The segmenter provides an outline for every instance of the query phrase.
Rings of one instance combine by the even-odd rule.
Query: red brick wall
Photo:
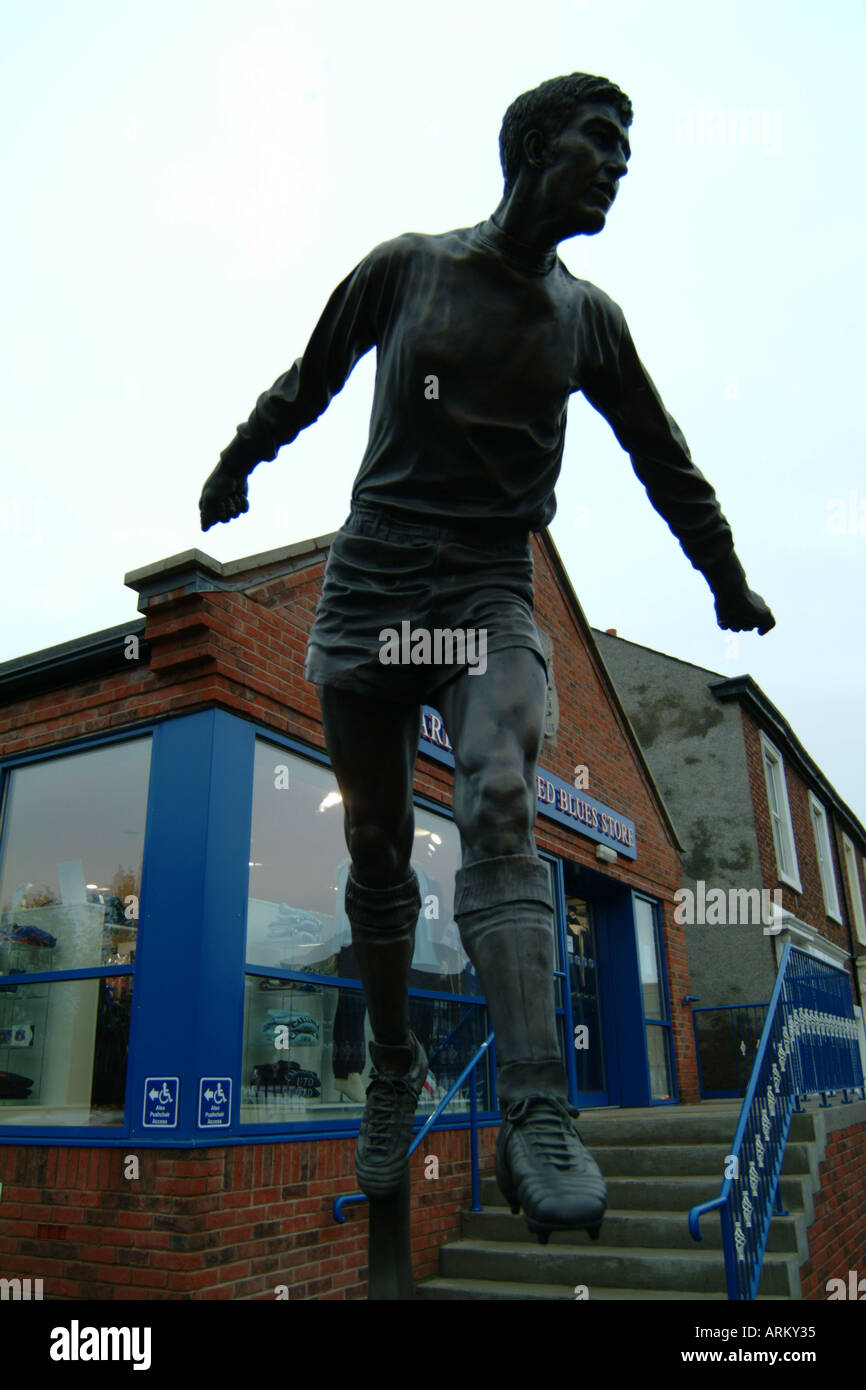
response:
[[[842,1279],[848,1288],[848,1270],[858,1270],[858,1279],[866,1279],[866,1132],[866,1122],[829,1133],[825,1157],[820,1167],[821,1189],[815,1200],[815,1219],[808,1232],[809,1258],[801,1269],[803,1299],[824,1300],[828,1299],[827,1280]]]
[[[43,1278],[43,1299],[98,1300],[151,1299],[274,1299],[277,1285],[287,1285],[289,1300],[367,1298],[367,1204],[348,1207],[345,1226],[333,1221],[333,1199],[357,1190],[353,1164],[354,1140],[324,1140],[195,1150],[0,1146],[0,1277]],[[437,1272],[440,1246],[458,1234],[460,1210],[471,1202],[469,1137],[466,1131],[431,1134],[412,1159],[412,1268],[417,1283]],[[496,1129],[479,1130],[482,1166],[489,1171]],[[126,1153],[138,1154],[139,1180],[124,1178]],[[426,1155],[439,1157],[439,1179],[424,1178]]]
[[[808,796],[809,787],[781,748],[801,886],[801,893],[780,881],[773,838],[758,725],[750,714],[743,711],[743,726],[762,877],[765,886],[781,889],[783,906],[838,946],[856,954],[864,949],[857,945],[853,926],[841,925],[826,915],[811,813]],[[836,881],[842,915],[846,917],[847,886],[835,819],[831,809],[820,795],[816,793],[831,821],[830,841],[834,848]]]

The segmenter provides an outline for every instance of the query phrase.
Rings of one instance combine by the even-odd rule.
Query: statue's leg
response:
[[[499,1097],[504,1119],[497,1147],[497,1177],[514,1210],[522,1206],[531,1228],[545,1239],[551,1229],[598,1228],[606,1207],[606,1187],[596,1164],[582,1147],[573,1125],[555,1020],[553,904],[548,870],[536,853],[533,831],[536,812],[535,773],[543,735],[546,679],[543,665],[535,651],[518,647],[490,653],[484,674],[461,673],[443,686],[437,697],[455,753],[454,813],[462,839],[463,865],[457,874],[454,912],[465,948],[479,977],[495,1031]]]
[[[398,1188],[405,1172],[415,1110],[427,1073],[427,1057],[410,1029],[408,986],[420,900],[417,878],[410,865],[414,833],[412,782],[419,737],[420,707],[412,703],[398,704],[329,686],[319,686],[327,748],[343,799],[345,835],[351,863],[346,889],[346,908],[374,1040],[369,1047],[374,1065],[356,1152],[356,1170],[361,1189],[371,1197],[387,1197]]]

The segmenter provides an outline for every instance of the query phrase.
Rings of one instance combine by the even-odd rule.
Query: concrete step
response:
[[[726,1159],[729,1152],[728,1142],[722,1145],[711,1144],[619,1145],[587,1145],[605,1177],[628,1176],[670,1176],[697,1177],[705,1174],[715,1177],[719,1186],[724,1176]],[[810,1150],[807,1143],[787,1143],[782,1172],[787,1175],[806,1175],[810,1170]]]
[[[638,1177],[611,1177],[607,1179],[608,1197],[608,1210],[655,1210],[687,1213],[692,1206],[714,1199],[719,1193],[722,1177],[708,1174],[700,1177],[666,1177],[649,1175]],[[807,1180],[806,1175],[789,1177],[782,1176],[782,1198],[787,1209],[794,1213],[804,1211],[804,1184]],[[481,1202],[483,1207],[507,1207],[494,1178],[484,1178],[481,1183]]]
[[[659,1147],[692,1143],[725,1145],[728,1152],[736,1130],[740,1109],[739,1103],[725,1109],[706,1106],[693,1110],[671,1107],[652,1111],[583,1111],[575,1123],[585,1145],[590,1148],[597,1144],[608,1146],[652,1145]],[[810,1142],[816,1134],[813,1113],[793,1114],[788,1142]]]
[[[705,1218],[701,1225],[702,1242],[695,1242],[688,1231],[687,1212],[633,1209],[624,1211],[608,1210],[603,1222],[597,1247],[641,1246],[649,1250],[695,1249],[722,1250],[720,1219]],[[530,1232],[522,1216],[513,1216],[506,1207],[491,1207],[481,1213],[461,1212],[461,1236],[470,1240],[537,1243],[536,1237]],[[767,1247],[769,1251],[792,1252],[797,1250],[798,1218],[775,1216],[771,1222]],[[586,1232],[564,1232],[552,1232],[549,1244],[566,1244],[584,1246],[594,1244]]]
[[[658,1251],[626,1246],[607,1248],[594,1244],[574,1245],[460,1239],[443,1247],[440,1253],[440,1273],[443,1278],[492,1280],[518,1284],[587,1285],[592,1298],[604,1287],[725,1294],[726,1289],[723,1253],[703,1248]],[[784,1297],[790,1297],[787,1257],[779,1252],[765,1255],[761,1293]]]
[[[439,1275],[418,1287],[417,1298],[442,1300],[575,1301],[574,1286],[586,1286],[590,1300],[727,1301],[719,1216],[713,1212],[702,1220],[702,1242],[692,1242],[687,1223],[689,1208],[717,1197],[740,1110],[739,1101],[666,1110],[586,1112],[576,1125],[607,1178],[609,1205],[598,1243],[583,1232],[555,1232],[546,1246],[540,1245],[520,1217],[512,1216],[492,1176],[481,1180],[482,1213],[462,1213],[462,1238],[442,1248]],[[781,1180],[781,1200],[791,1215],[772,1217],[758,1297],[759,1301],[800,1299],[799,1267],[812,1212],[824,1127],[820,1111],[813,1107],[793,1116]]]
[[[492,1301],[576,1301],[573,1286],[542,1284],[519,1284],[490,1279],[474,1279],[468,1280],[434,1277],[417,1286],[415,1295],[418,1300]],[[670,1301],[691,1300],[718,1301],[726,1299],[726,1294],[662,1290],[657,1289],[600,1288],[589,1291],[588,1302],[617,1300],[626,1301],[665,1300]]]

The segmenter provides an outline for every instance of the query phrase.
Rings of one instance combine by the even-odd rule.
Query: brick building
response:
[[[684,920],[691,985],[700,1002],[705,1093],[724,1093],[725,1077],[708,1074],[727,1067],[712,1036],[727,1036],[727,1020],[720,1016],[724,1006],[740,1006],[739,1034],[759,1034],[764,1015],[759,1010],[749,1028],[745,1007],[768,1001],[786,940],[849,972],[866,1071],[866,1035],[863,1028],[863,1004],[866,993],[866,830],[801,744],[785,718],[750,677],[728,678],[595,629],[593,634],[685,846],[683,888],[705,905],[704,920]],[[710,907],[714,891],[727,907],[714,916]],[[756,907],[761,894],[760,926],[748,907]]]
[[[341,905],[346,863],[339,798],[326,756],[316,691],[302,679],[303,657],[328,550],[325,538],[223,565],[194,550],[129,574],[143,618],[0,666],[3,814],[0,848],[0,1262],[12,1275],[22,1260],[50,1298],[351,1298],[365,1295],[366,1217],[357,1205],[336,1225],[332,1200],[354,1190],[353,1151],[367,1071],[365,1018]],[[572,1096],[582,1107],[671,1106],[699,1098],[684,935],[673,919],[674,893],[682,878],[676,836],[549,535],[534,537],[538,623],[548,645],[552,687],[538,781],[537,847],[550,867],[557,905],[558,1015]],[[487,1034],[486,1010],[451,916],[460,842],[449,810],[453,760],[437,711],[424,709],[416,777],[416,865],[423,898],[412,979],[412,1021],[432,1061],[419,1121],[464,1067]],[[413,1159],[415,1278],[434,1272],[440,1244],[456,1230],[469,1179],[468,1102],[458,1097]],[[479,1066],[482,1163],[488,1167],[496,1132],[495,1058]]]

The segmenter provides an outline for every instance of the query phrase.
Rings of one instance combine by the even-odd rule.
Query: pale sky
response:
[[[250,478],[250,513],[202,535],[196,505],[203,481],[260,393],[300,355],[332,289],[376,243],[408,230],[438,232],[484,220],[502,195],[497,132],[509,101],[546,78],[577,70],[610,76],[633,100],[632,162],[602,235],[563,242],[559,254],[574,274],[596,282],[623,307],[640,354],[722,504],[750,582],[774,608],[776,630],[733,640],[715,626],[711,594],[649,502],[607,425],[578,394],[572,400],[553,536],[591,624],[727,675],[752,674],[842,796],[866,820],[866,678],[863,637],[866,482],[863,465],[863,187],[857,166],[866,12],[860,0],[735,0],[713,8],[679,0],[538,0],[530,7],[474,0],[437,0],[437,4],[192,0],[122,3],[5,0],[0,16],[2,347],[0,551],[5,608],[0,661],[136,617],[125,572],[195,546],[224,561],[333,531],[342,524],[366,442],[376,355],[365,358],[323,418]]]

